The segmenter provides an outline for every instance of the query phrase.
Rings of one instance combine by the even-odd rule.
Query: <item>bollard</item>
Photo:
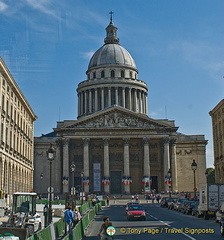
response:
[[[47,227],[49,223],[48,222],[48,218],[49,214],[47,213],[49,213],[48,209],[49,211],[48,206],[46,203],[43,210],[44,212],[44,227],[46,228]]]

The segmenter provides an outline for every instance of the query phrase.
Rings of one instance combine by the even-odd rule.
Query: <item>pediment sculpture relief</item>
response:
[[[154,129],[160,125],[156,126],[155,125],[155,124],[148,121],[125,114],[119,113],[110,113],[101,116],[91,121],[86,121],[75,126],[78,128],[91,128],[110,127],[138,127],[142,128],[145,127],[149,128]]]

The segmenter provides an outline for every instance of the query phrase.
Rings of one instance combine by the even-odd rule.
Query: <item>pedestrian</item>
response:
[[[139,197],[137,193],[135,195],[136,203],[138,201]]]
[[[78,209],[79,208],[75,208],[74,215],[74,222],[73,220],[74,227],[81,219],[81,215]]]
[[[109,236],[106,231],[109,226],[112,226],[112,222],[111,224],[110,220],[108,216],[105,216],[103,219],[104,223],[102,224],[98,234],[98,236],[102,237],[99,239],[102,240],[111,240],[113,239],[112,236]]]
[[[159,202],[161,198],[161,197],[158,193],[156,197],[157,203],[159,203]]]
[[[92,206],[93,208],[96,204],[96,200],[95,196],[92,200]]]
[[[107,202],[107,206],[109,206],[109,202],[110,198],[108,194],[107,196],[106,201]]]
[[[66,233],[70,232],[72,228],[73,218],[74,220],[74,213],[70,210],[72,209],[71,206],[67,206],[66,210],[64,214],[64,220],[66,225],[65,232]]]

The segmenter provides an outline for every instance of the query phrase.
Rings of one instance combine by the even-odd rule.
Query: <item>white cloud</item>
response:
[[[89,59],[88,60],[92,57],[95,52],[95,51],[92,50],[87,52],[82,53],[82,57],[85,59]]]
[[[53,0],[37,0],[39,1],[33,0],[24,0],[29,6],[40,11],[40,12],[57,17],[57,16],[53,10],[51,9],[50,5],[52,1]]]
[[[217,77],[217,73],[219,76],[223,70],[224,66],[224,62],[222,58],[223,54],[223,50],[221,46],[219,47],[220,46],[209,45],[208,43],[200,41],[196,41],[192,42],[182,41],[184,42],[178,42],[172,43],[169,47],[170,50],[174,51],[179,52],[183,59],[195,66],[199,67],[204,70],[208,71],[211,76]]]
[[[5,11],[8,7],[8,5],[1,1],[0,2],[0,12],[1,12]]]

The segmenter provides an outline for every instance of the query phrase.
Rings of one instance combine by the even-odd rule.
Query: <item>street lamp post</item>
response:
[[[53,187],[52,186],[52,162],[54,159],[55,151],[51,143],[50,146],[46,153],[47,153],[47,157],[50,162],[50,185],[48,189],[49,199],[49,209],[48,224],[52,223],[52,204],[53,198],[52,200],[52,195],[54,191]]]
[[[43,173],[41,171],[40,178],[41,182],[40,189],[40,197],[42,193],[42,183],[43,177]]]
[[[172,184],[171,180],[172,172],[171,174],[171,169],[169,169],[167,174],[169,179],[169,197],[171,197],[171,191],[172,185],[170,184]]]
[[[209,176],[207,169],[205,173],[206,179],[206,184],[208,184],[208,174]]]
[[[71,190],[72,198],[72,210],[74,210],[74,204],[76,208],[76,196],[75,199],[75,205],[74,202],[74,195],[76,194],[74,180],[74,175],[76,167],[76,166],[73,162],[71,165],[72,179],[72,186]]]
[[[83,183],[84,172],[81,172],[81,183],[82,195],[81,204],[83,204],[83,198],[84,192],[83,194],[84,189],[83,191],[84,188]]]
[[[194,159],[191,165],[192,171],[193,169],[194,181],[194,199],[196,199],[196,189],[197,191],[196,187],[196,183],[195,172],[197,168],[197,163],[195,161]]]

